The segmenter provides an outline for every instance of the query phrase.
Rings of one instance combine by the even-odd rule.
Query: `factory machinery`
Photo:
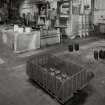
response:
[[[55,56],[48,53],[44,53],[37,56],[32,56],[28,59],[27,64],[27,69],[26,71],[30,79],[33,80],[46,91],[58,101],[63,104],[69,100],[73,95],[73,94],[79,90],[80,90],[87,86],[88,82],[90,81],[92,77],[90,72],[87,72],[86,68],[76,64],[72,62],[68,62],[63,60],[60,58]]]

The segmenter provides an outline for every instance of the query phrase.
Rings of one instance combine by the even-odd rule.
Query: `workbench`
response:
[[[57,28],[58,29],[46,30],[41,31],[41,35],[40,39],[41,43],[40,43],[42,47],[47,45],[51,45],[55,44],[60,43],[60,30]]]
[[[104,22],[102,23],[97,24],[99,25],[99,30],[101,34],[105,34],[105,23]]]
[[[47,45],[52,45],[58,43],[60,43],[60,32],[58,28],[53,30],[36,30],[29,32],[21,32],[15,31],[14,32],[13,27],[7,26],[9,27],[0,27],[1,38],[3,43],[5,44],[12,50],[16,53],[20,53],[23,52],[37,49]]]

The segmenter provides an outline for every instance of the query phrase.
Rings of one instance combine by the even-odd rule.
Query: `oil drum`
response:
[[[71,52],[73,52],[73,44],[71,44],[68,46],[68,50]]]
[[[100,50],[99,53],[99,58],[101,59],[105,59],[105,51],[104,50]]]
[[[79,43],[75,43],[74,45],[75,51],[79,51]]]
[[[94,59],[98,60],[99,56],[97,55],[99,54],[98,51],[95,50],[94,53]]]

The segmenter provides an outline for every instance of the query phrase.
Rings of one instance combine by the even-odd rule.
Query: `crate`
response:
[[[34,50],[40,48],[40,31],[36,31],[28,33],[25,32],[21,33],[14,32],[13,30],[4,30],[3,28],[2,33],[2,42],[5,44],[16,53],[19,53],[27,51]]]
[[[90,77],[88,77],[88,73],[86,69],[85,68],[75,64],[71,62],[67,62],[62,60],[59,58],[47,53],[46,53],[35,56],[30,57],[27,63],[27,73],[29,77],[35,81],[44,89],[51,95],[61,103],[64,103],[70,99],[73,95],[73,93],[77,91],[78,90],[80,90],[85,87],[88,83],[90,79]]]

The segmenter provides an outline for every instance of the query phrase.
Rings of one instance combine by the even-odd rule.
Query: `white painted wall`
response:
[[[99,23],[105,23],[105,19],[104,21],[105,17],[105,0],[95,0],[95,4],[94,7],[95,5],[94,18],[94,24],[97,25]]]

